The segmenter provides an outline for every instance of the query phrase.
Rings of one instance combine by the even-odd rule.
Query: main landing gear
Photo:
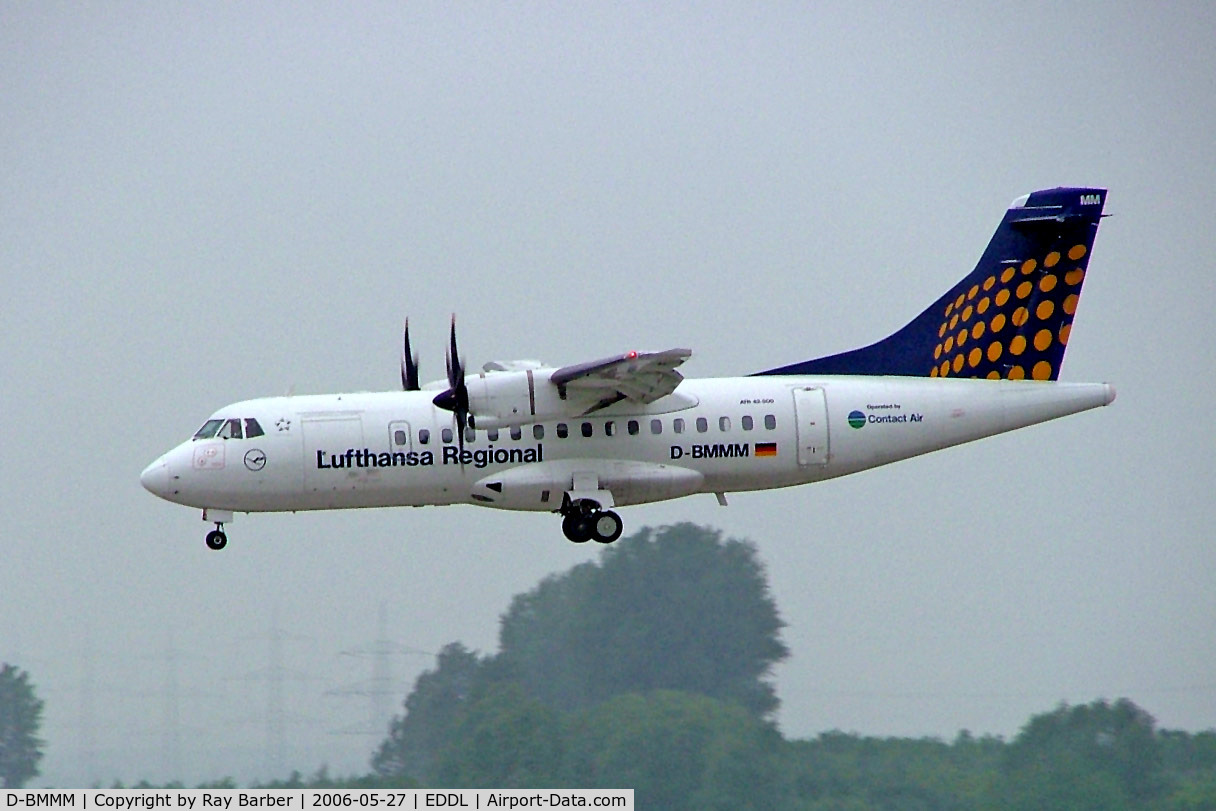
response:
[[[597,502],[586,499],[573,502],[567,496],[560,511],[563,517],[562,530],[567,539],[575,543],[583,543],[592,539],[603,544],[609,544],[615,541],[622,535],[623,523],[618,514],[610,510],[602,510]]]
[[[223,528],[222,522],[216,522],[216,529],[209,532],[206,536],[206,545],[213,550],[221,550],[227,545],[227,538]]]

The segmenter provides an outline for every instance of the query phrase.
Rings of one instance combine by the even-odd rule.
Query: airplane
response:
[[[408,318],[404,330],[400,391],[269,397],[238,402],[216,411],[192,436],[154,461],[140,474],[143,487],[165,500],[202,509],[208,548],[223,549],[235,513],[464,504],[500,509],[551,512],[561,517],[564,536],[572,542],[613,543],[624,529],[616,508],[704,493],[726,506],[726,494],[814,483],[1109,404],[1116,398],[1112,384],[1059,382],[1058,378],[1106,196],[1102,188],[1053,188],[1021,196],[1010,205],[975,268],[899,331],[869,346],[737,377],[685,379],[678,368],[692,355],[688,348],[632,352],[556,368],[533,361],[492,362],[471,374],[458,351],[454,315],[446,354],[447,379],[420,387],[418,356],[411,351]]]

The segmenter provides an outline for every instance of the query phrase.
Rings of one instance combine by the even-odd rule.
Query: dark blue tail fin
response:
[[[974,270],[904,328],[871,346],[757,373],[763,375],[879,375],[965,377],[1054,380],[1058,377],[1106,195],[1105,189],[1060,188],[1037,191],[1013,201]]]

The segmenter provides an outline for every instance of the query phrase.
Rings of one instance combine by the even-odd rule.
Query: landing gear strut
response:
[[[562,530],[567,539],[575,543],[582,543],[593,539],[599,543],[610,544],[619,538],[623,530],[623,523],[618,514],[610,510],[602,510],[597,502],[587,499],[572,501],[566,496],[561,511],[563,517]]]
[[[208,533],[206,537],[206,543],[209,548],[213,550],[221,550],[227,545],[227,537],[223,530],[223,522],[216,522],[216,528]]]

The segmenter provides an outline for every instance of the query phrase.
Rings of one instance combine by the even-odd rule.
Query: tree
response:
[[[449,744],[441,755],[436,772],[438,785],[477,788],[545,788],[562,786],[563,753],[565,747],[563,721],[556,711],[527,696],[519,685],[505,682],[487,685],[460,710]]]
[[[420,779],[433,775],[437,756],[448,746],[461,710],[471,697],[483,664],[479,657],[459,643],[451,643],[443,648],[437,656],[435,668],[420,675],[405,702],[403,715],[392,719],[388,737],[373,757],[372,768],[381,777],[411,777]]]
[[[4,664],[0,669],[0,780],[5,788],[21,788],[25,782],[39,773],[37,765],[42,756],[41,748],[43,743],[37,736],[40,725],[43,702],[37,698],[26,672],[20,671],[12,665]]]
[[[1041,808],[1048,800],[1058,807],[1108,809],[1139,807],[1153,798],[1163,789],[1161,746],[1155,734],[1155,719],[1128,699],[1120,699],[1112,705],[1104,700],[1077,706],[1060,705],[1055,711],[1032,717],[1005,751],[1002,805],[1013,808]]]
[[[569,785],[591,788],[635,788],[638,808],[689,809],[769,809],[782,806],[777,757],[782,742],[778,731],[737,704],[719,701],[705,696],[671,691],[616,696],[579,715],[572,721],[568,742]]]
[[[771,665],[788,655],[778,636],[781,623],[753,545],[687,523],[652,531],[648,528],[604,550],[599,564],[584,564],[547,579],[530,592],[516,597],[501,622],[499,655],[484,660],[458,644],[448,645],[439,655],[435,669],[420,676],[371,763],[380,777],[412,776],[426,782],[453,785],[553,785],[562,762],[566,714],[590,708],[616,695],[682,690],[729,702],[755,722],[778,706],[773,687],[766,681]]]
[[[877,738],[831,730],[811,740],[790,741],[786,748],[786,777],[801,809],[890,809],[894,811],[916,811],[932,809],[982,809],[999,763],[1004,742],[992,737],[976,738],[962,731],[951,745],[935,738]]]
[[[753,545],[739,540],[722,541],[721,532],[685,523],[653,530],[646,528],[604,550],[599,564],[582,564],[563,575],[547,578],[535,590],[516,597],[502,621],[497,667],[543,702],[560,710],[580,710],[617,694],[677,689],[737,703],[761,718],[775,710],[778,703],[773,686],[766,680],[772,665],[789,655],[778,635],[782,625]]]

